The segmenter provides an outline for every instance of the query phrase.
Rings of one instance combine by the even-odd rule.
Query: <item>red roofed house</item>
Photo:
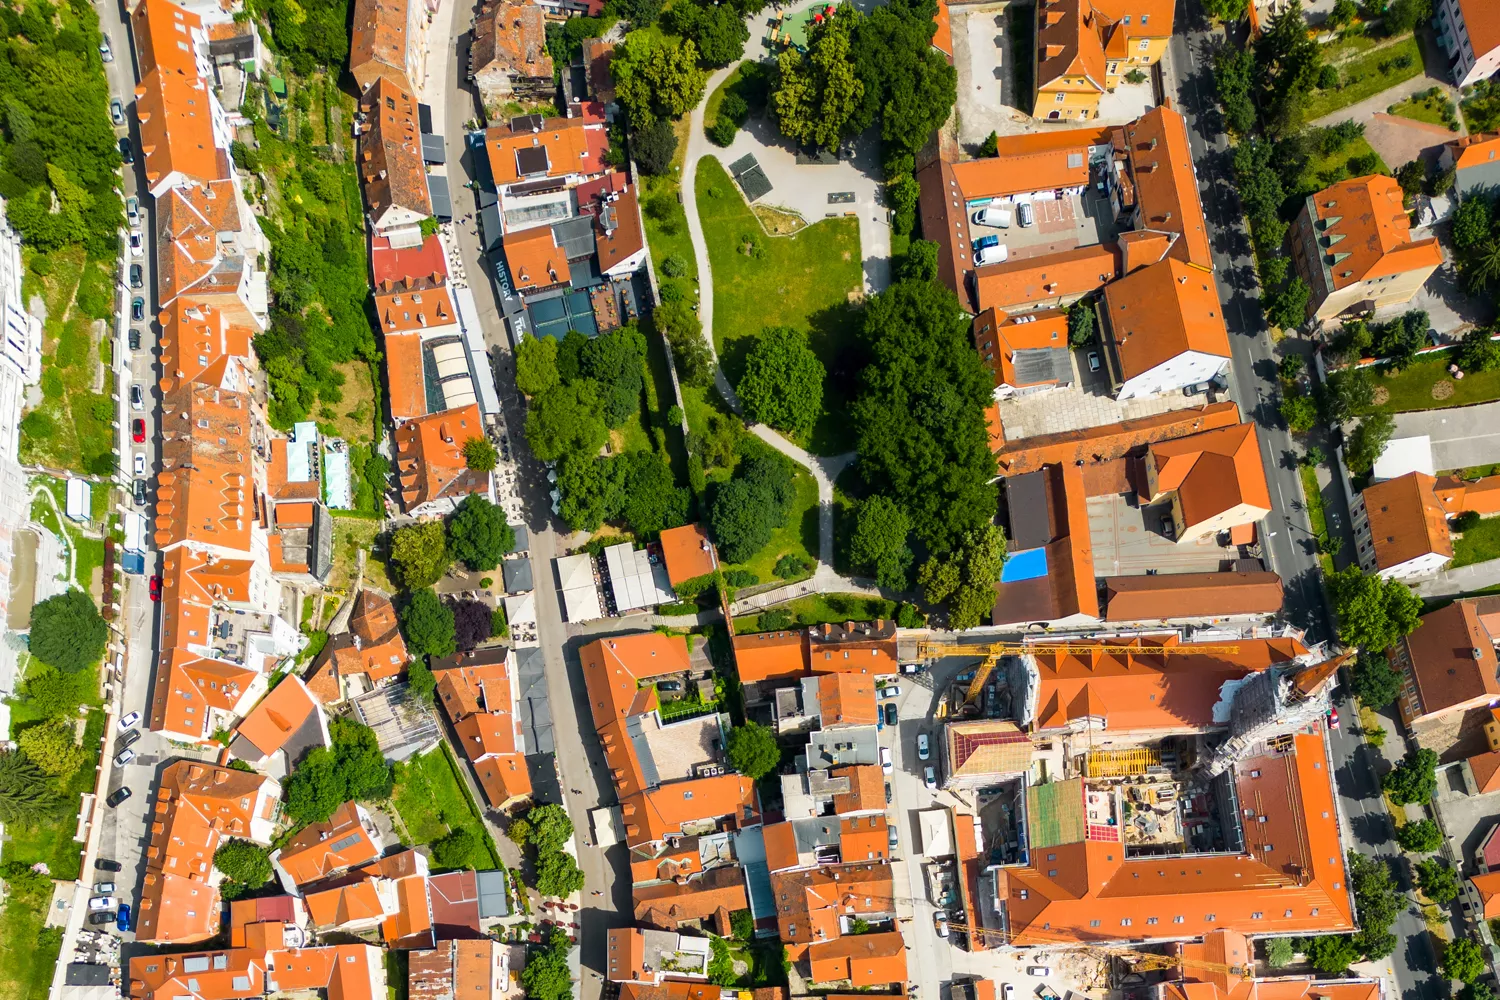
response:
[[[1485,731],[1494,718],[1490,707],[1500,700],[1499,662],[1495,648],[1493,599],[1462,599],[1422,616],[1418,627],[1388,651],[1390,665],[1402,674],[1403,684],[1396,703],[1403,722],[1421,746],[1437,751],[1446,764],[1489,749],[1490,740]]]
[[[843,936],[833,940],[812,944],[808,950],[810,982],[822,985],[846,983],[857,989],[907,983],[906,947],[902,933],[894,931]]]
[[[485,109],[498,108],[507,102],[551,99],[555,87],[553,62],[547,49],[543,8],[534,2],[514,2],[510,0],[488,0],[475,15],[472,43],[470,49],[468,74],[478,90]]]
[[[503,810],[530,798],[532,787],[526,763],[523,729],[518,709],[520,694],[513,652],[505,647],[431,658],[437,693],[488,802],[494,808]]]
[[[1396,478],[1376,483],[1368,487],[1351,502],[1351,521],[1360,565],[1366,573],[1389,579],[1407,580],[1436,574],[1452,561],[1454,553],[1445,506],[1438,494],[1435,478],[1417,471]],[[1459,496],[1453,492],[1444,492],[1449,496]]]
[[[1270,511],[1271,505],[1254,423],[1246,423],[1150,445],[1144,460],[1146,488],[1143,492],[1153,504],[1169,497],[1176,538],[1179,545],[1263,519]]]
[[[1468,87],[1493,76],[1500,68],[1500,9],[1487,0],[1439,0],[1435,5],[1434,25],[1437,31],[1437,38],[1452,61],[1453,80],[1457,86]]]
[[[463,453],[465,442],[486,436],[477,404],[470,405],[409,420],[396,429],[397,468],[403,505],[409,515],[420,517],[450,512],[470,493],[491,496],[491,474],[469,469]]]
[[[377,860],[383,850],[383,843],[373,821],[364,807],[353,802],[346,802],[327,820],[304,827],[292,840],[271,855],[271,860],[285,891],[300,896],[299,888],[345,870]]]
[[[392,246],[403,247],[420,245],[423,239],[419,224],[433,214],[421,146],[416,99],[408,88],[382,75],[365,92],[359,103],[366,120],[358,141],[357,160],[369,218],[373,231],[389,239]]]
[[[326,716],[320,702],[309,690],[300,677],[294,674],[285,677],[241,722],[235,731],[229,752],[254,766],[279,753],[285,753],[285,772],[291,772],[291,764],[313,747],[331,745]]]
[[[688,581],[711,574],[717,567],[717,555],[705,529],[701,524],[696,523],[662,530],[658,541],[670,583],[675,587]]]

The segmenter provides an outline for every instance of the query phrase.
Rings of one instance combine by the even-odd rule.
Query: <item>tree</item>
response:
[[[641,451],[616,459],[624,468],[624,494],[620,515],[638,537],[649,537],[669,528],[677,527],[687,523],[691,498],[689,490],[677,486],[670,467],[656,451]]]
[[[1293,433],[1306,433],[1315,426],[1318,414],[1318,407],[1312,398],[1300,392],[1295,392],[1283,397],[1279,409],[1281,415]]]
[[[1459,938],[1449,943],[1445,950],[1440,964],[1443,972],[1450,980],[1457,980],[1467,984],[1476,982],[1485,972],[1484,952],[1478,942],[1470,938]]]
[[[616,46],[610,67],[617,97],[627,113],[631,126],[638,131],[650,128],[661,120],[676,118],[692,109],[702,97],[707,75],[698,65],[698,51],[694,42],[653,32],[636,30],[631,32]]]
[[[1095,315],[1093,303],[1086,297],[1073,303],[1069,308],[1067,314],[1070,346],[1078,347],[1085,346],[1093,340],[1095,333]]]
[[[742,461],[734,477],[716,489],[710,506],[709,519],[719,546],[720,555],[725,563],[744,563],[769,542],[774,532],[785,520],[795,496],[794,467],[790,461],[777,453],[768,450]]]
[[[1352,691],[1366,707],[1377,710],[1385,707],[1394,701],[1400,690],[1401,682],[1400,674],[1391,667],[1385,655],[1377,650],[1370,650],[1359,655],[1352,673]]]
[[[1472,250],[1490,236],[1494,227],[1494,203],[1491,198],[1482,194],[1461,200],[1453,215],[1452,238],[1456,249],[1465,252]]]
[[[1417,24],[1429,20],[1432,16],[1432,0],[1392,0],[1386,7],[1383,27],[1386,34],[1392,37],[1411,32]]]
[[[214,853],[213,860],[214,866],[228,878],[252,890],[260,887],[270,880],[273,873],[268,851],[264,847],[245,839],[231,838],[223,841]]]
[[[480,845],[479,840],[468,828],[460,827],[454,829],[431,845],[433,859],[440,867],[455,869],[474,868],[473,859]]]
[[[781,754],[773,729],[748,719],[745,724],[731,729],[726,744],[727,755],[732,766],[738,771],[753,780],[758,780],[773,771],[779,766]]]
[[[572,944],[566,933],[554,927],[546,948],[530,955],[521,973],[521,982],[527,996],[536,1000],[572,1000],[572,983],[568,957]]]
[[[441,657],[452,656],[456,650],[455,617],[452,609],[441,601],[433,590],[426,588],[413,592],[400,613],[401,625],[410,653]]]
[[[1478,982],[1467,984],[1459,990],[1457,994],[1458,1000],[1496,1000],[1496,993],[1485,983]]]
[[[601,335],[589,341],[580,353],[580,368],[583,376],[594,381],[599,389],[601,413],[608,427],[619,427],[640,412],[646,347],[644,338],[633,324]]]
[[[1412,632],[1420,622],[1422,602],[1407,586],[1399,581],[1365,575],[1356,564],[1328,577],[1328,587],[1339,621],[1338,637],[1346,645],[1377,651],[1388,648],[1400,638]]]
[[[735,973],[733,959],[727,944],[723,938],[715,936],[710,939],[711,957],[706,972],[708,980],[712,984],[724,987],[735,986],[738,978]]]
[[[778,82],[772,96],[772,107],[782,134],[800,144],[834,150],[846,135],[853,134],[852,122],[865,90],[864,82],[856,75],[851,53],[851,33],[859,14],[845,4],[812,35],[806,56],[794,48],[784,49],[778,58]]]
[[[1409,822],[1397,829],[1396,840],[1404,850],[1416,853],[1430,853],[1436,851],[1442,844],[1442,834],[1432,819],[1423,819],[1415,822]],[[1427,893],[1431,899],[1431,893]]]
[[[748,942],[755,936],[755,923],[753,915],[749,909],[739,909],[731,912],[730,917],[732,936],[738,940]]]
[[[107,627],[90,597],[81,590],[71,589],[36,604],[32,609],[30,620],[29,647],[32,655],[44,663],[66,673],[75,673],[97,663],[104,653],[108,632]]]
[[[565,897],[581,889],[584,884],[584,876],[574,857],[561,849],[540,855],[537,862],[537,877],[536,888],[543,897]]]
[[[75,742],[75,726],[70,718],[54,718],[32,725],[21,731],[17,737],[17,745],[45,774],[58,778],[65,778],[72,775],[84,762],[86,755],[84,749]]]
[[[1482,519],[1481,515],[1475,510],[1465,510],[1452,517],[1449,522],[1450,532],[1462,533],[1471,531],[1478,527]]]
[[[535,455],[543,461],[555,461],[570,453],[596,454],[608,438],[608,429],[600,414],[600,399],[597,384],[590,379],[578,379],[554,387],[533,400],[526,421],[526,435]]]
[[[390,556],[397,578],[405,588],[413,590],[430,587],[445,575],[451,563],[444,526],[439,520],[405,526],[396,530],[392,538]]]
[[[978,158],[990,158],[998,155],[998,132],[992,131],[986,138],[980,147],[976,154]]]
[[[631,140],[631,150],[641,171],[649,175],[662,175],[668,172],[678,144],[678,139],[670,121],[660,120],[633,133]]]
[[[1435,768],[1438,762],[1438,755],[1427,747],[1409,750],[1403,758],[1382,780],[1382,786],[1395,804],[1425,803],[1431,800],[1436,790]]]
[[[1304,100],[1315,84],[1321,64],[1318,43],[1307,33],[1305,16],[1300,0],[1295,0],[1271,17],[1264,31],[1254,44],[1261,125],[1272,138],[1296,131],[1300,121]]]
[[[1457,362],[1466,373],[1484,372],[1500,369],[1500,342],[1491,339],[1492,333],[1486,329],[1478,329],[1465,334],[1457,354]]]
[[[921,150],[950,113],[957,99],[956,72],[931,44],[935,28],[935,8],[927,3],[902,1],[877,6],[866,16],[853,18],[851,57],[864,88],[850,124],[851,134],[868,128],[878,114],[881,120],[881,139],[887,151],[910,156]],[[887,178],[906,171],[891,169],[887,164]]]
[[[1255,108],[1252,96],[1255,78],[1254,55],[1252,51],[1225,43],[1214,51],[1214,79],[1216,90],[1229,127],[1240,135],[1248,135],[1255,123]]]
[[[905,257],[901,262],[896,279],[902,281],[933,281],[937,276],[938,244],[928,240],[911,240]]]
[[[1237,20],[1245,15],[1248,0],[1204,0],[1205,11],[1211,16],[1221,21],[1232,21]]]
[[[705,341],[701,325],[696,314],[685,300],[663,301],[652,314],[652,321],[658,330],[662,332],[671,346],[679,377],[686,385],[703,388],[713,383],[715,363],[714,358]]]
[[[1281,289],[1270,294],[1266,300],[1267,318],[1272,324],[1285,330],[1291,330],[1301,326],[1307,319],[1306,309],[1311,295],[1309,287],[1301,277],[1294,277]]]
[[[1327,19],[1331,27],[1338,28],[1350,24],[1358,13],[1358,9],[1354,0],[1336,0]]]
[[[1348,436],[1345,452],[1346,461],[1351,471],[1356,474],[1369,473],[1392,437],[1395,429],[1394,419],[1390,413],[1382,410],[1373,412],[1365,416]]]
[[[515,545],[515,532],[507,523],[504,509],[478,494],[470,494],[464,498],[448,521],[446,527],[446,543],[449,554],[466,565],[471,571],[482,572],[494,570]]]
[[[1439,905],[1444,905],[1457,897],[1460,891],[1460,883],[1457,873],[1438,858],[1425,858],[1415,865],[1416,878],[1419,889],[1431,901]]]
[[[1294,958],[1294,950],[1290,940],[1286,938],[1274,938],[1267,945],[1267,963],[1273,968],[1282,968],[1291,964]]]
[[[1360,958],[1360,951],[1352,936],[1344,935],[1321,935],[1310,939],[1306,942],[1305,953],[1316,970],[1328,975],[1333,975],[1346,971],[1349,965]]]
[[[1331,424],[1343,424],[1370,413],[1374,406],[1374,385],[1368,372],[1363,369],[1345,368],[1330,374],[1324,384],[1319,399],[1319,404],[1325,420]]]
[[[422,704],[431,707],[434,702],[436,680],[432,671],[425,661],[419,658],[411,662],[408,668],[407,676],[409,693]]]
[[[1278,363],[1277,372],[1280,379],[1287,382],[1295,382],[1306,369],[1306,360],[1304,356],[1293,351],[1283,356]]]
[[[1396,179],[1404,194],[1408,199],[1420,193],[1426,180],[1426,167],[1423,161],[1419,159],[1414,159],[1397,170]]]
[[[493,609],[486,603],[476,600],[461,600],[452,603],[451,607],[454,619],[454,641],[457,651],[465,653],[472,651],[480,644],[491,638],[493,631]]]
[[[595,531],[606,521],[617,517],[625,500],[625,476],[627,469],[624,458],[608,458],[576,452],[564,457],[559,467],[557,485],[562,498],[559,507],[559,513],[572,530]]]
[[[810,347],[805,333],[788,327],[774,326],[762,330],[747,354],[744,374],[736,387],[749,419],[764,423],[797,436],[809,435],[822,410],[824,366]]]
[[[555,804],[546,804],[530,809],[525,818],[530,828],[528,842],[542,854],[562,850],[563,845],[573,836],[574,828],[572,821],[562,806]]]
[[[34,762],[21,750],[0,750],[0,824],[34,826],[57,814],[65,805],[46,776]]]
[[[668,7],[663,16],[663,25],[670,32],[692,40],[697,45],[700,64],[706,67],[724,67],[740,58],[749,35],[742,14],[729,4],[704,4],[683,0]]]
[[[93,688],[95,681],[88,673],[68,674],[41,663],[34,663],[28,668],[23,690],[27,704],[32,707],[38,716],[46,718],[74,715],[86,697],[84,687]]]
[[[558,343],[553,337],[527,337],[515,348],[515,380],[518,389],[527,396],[538,396],[561,382],[557,367]]]
[[[858,431],[859,474],[871,491],[889,496],[906,512],[916,536],[936,554],[952,551],[964,534],[992,521],[997,512],[996,471],[983,411],[992,402],[993,380],[969,341],[969,323],[952,291],[937,283],[897,282],[866,305],[861,339],[869,360],[850,411]]]
[[[849,558],[856,568],[876,576],[881,586],[902,591],[907,588],[913,555],[907,543],[912,524],[903,510],[888,497],[876,493],[859,505],[856,525],[849,543]]]
[[[468,469],[479,472],[492,472],[498,464],[498,452],[495,445],[485,437],[476,436],[467,439],[464,443],[462,451],[465,459],[465,464]]]

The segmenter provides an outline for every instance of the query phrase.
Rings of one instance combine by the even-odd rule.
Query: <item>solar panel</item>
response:
[[[511,132],[521,132],[534,131],[540,129],[544,121],[543,116],[535,114],[513,117],[510,122]]]
[[[527,147],[516,150],[517,172],[522,176],[528,176],[547,173],[549,165],[548,154],[545,147]]]
[[[335,853],[339,852],[357,843],[361,840],[361,834],[355,833],[342,838],[330,845],[329,850]]]

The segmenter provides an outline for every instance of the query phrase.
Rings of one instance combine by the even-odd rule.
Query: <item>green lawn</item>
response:
[[[1414,36],[1408,36],[1399,43],[1371,51],[1338,67],[1343,84],[1340,88],[1314,91],[1307,101],[1303,116],[1310,121],[1364,100],[1420,74],[1424,67],[1420,46]]]
[[[1500,371],[1468,373],[1460,380],[1452,380],[1446,370],[1452,352],[1437,352],[1423,357],[1431,360],[1424,360],[1395,375],[1385,375],[1383,367],[1375,370],[1374,384],[1388,393],[1388,398],[1381,408],[1394,412],[1447,408],[1500,399]],[[1446,380],[1452,384],[1452,395],[1434,399],[1433,389],[1436,384]]]
[[[710,95],[706,104],[703,119],[706,127],[712,125],[717,119],[718,109],[726,94],[739,82],[745,62],[741,62]]]
[[[1418,121],[1446,127],[1453,131],[1457,132],[1457,121],[1450,107],[1451,103],[1439,88],[1434,87],[1429,91],[1392,105],[1388,109],[1388,113]]]
[[[58,517],[53,508],[44,498],[33,499],[31,511],[33,519],[64,540],[77,554],[75,569],[75,582],[79,588],[93,596],[92,579],[95,570],[102,567],[104,559],[104,539],[85,536],[74,522]],[[91,493],[91,512],[97,523],[107,515],[110,487],[109,483],[93,483]],[[66,485],[62,480],[40,475],[32,478],[32,484],[46,489],[56,500],[56,510],[64,510],[66,506]]]
[[[481,821],[477,803],[470,797],[456,768],[462,766],[455,759],[445,741],[438,748],[399,765],[397,783],[390,803],[400,817],[415,845],[427,845],[441,838],[456,827],[467,827],[482,839],[489,856],[489,867],[499,867],[499,857],[491,837]],[[475,858],[476,865],[483,859]]]
[[[836,454],[852,448],[853,430],[848,424],[843,372],[850,367],[859,315],[850,307],[850,295],[862,294],[862,271],[857,220],[850,218],[825,219],[790,236],[768,237],[720,162],[707,156],[700,163],[696,187],[698,206],[714,274],[714,342],[730,384],[738,384],[753,337],[766,326],[783,325],[807,331],[813,348],[825,365],[824,412],[809,440],[798,442],[816,454]],[[753,241],[753,253],[744,252]]]
[[[1351,31],[1339,38],[1320,47],[1321,62],[1331,64],[1340,64],[1382,44],[1388,40],[1365,34],[1361,31]]]
[[[1352,176],[1357,176],[1350,164],[1357,159],[1374,156],[1375,173],[1391,174],[1390,168],[1364,138],[1360,137],[1347,144],[1344,148],[1335,153],[1310,157],[1298,183],[1296,194],[1304,197]]]
[[[778,606],[774,610],[791,612],[798,625],[810,625],[882,618],[893,618],[897,605],[892,601],[852,594],[822,594],[806,596]],[[737,616],[734,620],[736,633],[750,633],[758,630],[760,614]]]
[[[1327,536],[1327,526],[1323,499],[1317,481],[1315,468],[1304,465],[1299,467],[1299,477],[1302,485],[1310,523],[1314,534],[1319,537]],[[1326,553],[1320,552],[1318,558],[1325,575],[1331,575],[1335,570],[1332,557]]]
[[[1454,568],[1500,558],[1500,518],[1485,518],[1474,528],[1459,535],[1455,534],[1453,541],[1455,556],[1452,564]]]
[[[48,997],[51,980],[61,949],[61,928],[44,928],[46,901],[18,900],[9,900],[0,911],[0,995],[15,1000],[44,1000]]]
[[[749,571],[757,575],[761,583],[778,582],[773,569],[781,556],[790,554],[816,562],[818,549],[818,513],[817,486],[810,473],[798,465],[795,482],[796,497],[786,520],[773,534],[770,542],[748,561],[736,564],[724,564],[725,571],[740,569]]]

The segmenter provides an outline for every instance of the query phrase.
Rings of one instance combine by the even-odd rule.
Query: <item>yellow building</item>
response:
[[[1045,120],[1084,121],[1098,117],[1102,95],[1115,89],[1132,69],[1144,71],[1161,59],[1173,29],[1173,0],[1041,0],[1037,6],[1037,22],[1034,117]]]

